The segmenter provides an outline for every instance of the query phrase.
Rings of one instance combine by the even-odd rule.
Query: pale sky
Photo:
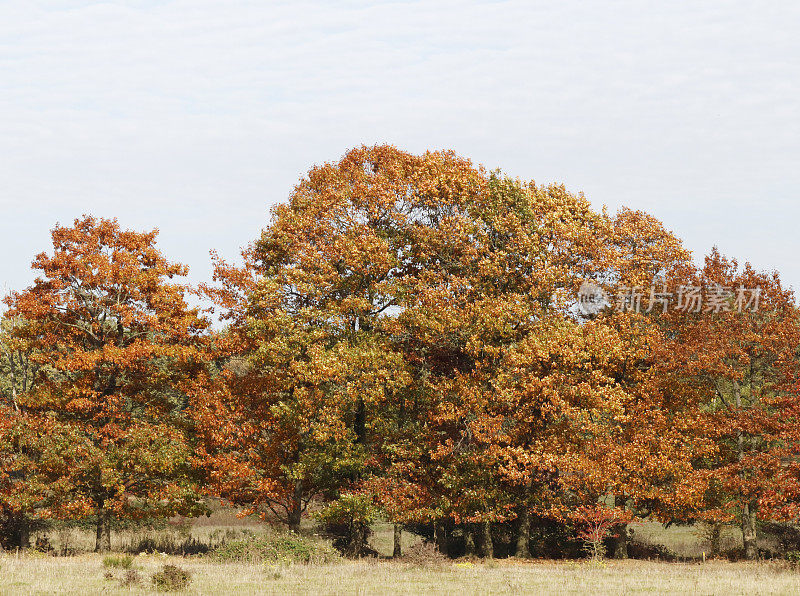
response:
[[[118,218],[124,227],[161,230],[159,245],[169,258],[189,264],[194,282],[210,277],[210,248],[231,258],[267,224],[269,206],[286,199],[297,180],[314,164],[337,159],[352,146],[388,142],[407,150],[452,149],[480,164],[539,182],[563,181],[572,192],[583,191],[596,207],[645,209],[664,221],[700,259],[715,243],[726,254],[751,261],[759,268],[778,269],[786,283],[800,289],[800,229],[800,3],[788,1],[602,2],[557,1],[439,2],[281,2],[233,0],[46,1],[2,0],[0,7],[0,239],[3,287],[18,289],[33,281],[30,262],[36,253],[49,248],[49,229],[85,213]]]

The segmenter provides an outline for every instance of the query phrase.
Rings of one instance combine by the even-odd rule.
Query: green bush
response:
[[[191,576],[189,572],[174,565],[164,565],[161,570],[152,576],[152,583],[157,591],[181,591],[187,589],[191,581]]]
[[[130,555],[125,554],[123,555],[109,555],[103,558],[103,565],[107,568],[131,569],[135,558]]]
[[[333,539],[333,546],[343,555],[353,558],[365,556],[374,556],[378,554],[368,546],[368,540],[371,533],[371,524],[377,519],[379,512],[368,495],[356,494],[344,494],[330,504],[317,515],[326,534]]]
[[[255,562],[300,563],[324,563],[333,562],[339,559],[338,553],[327,543],[292,533],[287,534],[257,535],[245,540],[237,540],[224,543],[215,548],[209,555],[214,559],[220,561]]]
[[[792,551],[788,551],[785,556],[789,564],[792,568],[796,568],[800,567],[800,551],[794,550]]]

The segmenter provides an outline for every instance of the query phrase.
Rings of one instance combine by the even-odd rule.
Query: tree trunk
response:
[[[346,555],[352,558],[357,558],[363,556],[367,549],[368,528],[363,524],[357,521],[351,519],[348,525],[348,531]]]
[[[356,437],[356,444],[366,444],[366,406],[363,398],[359,397],[357,401],[354,423],[354,430]]]
[[[482,556],[491,560],[494,556],[494,552],[491,531],[491,524],[488,520],[481,523],[481,544]]]
[[[107,510],[102,508],[97,511],[96,543],[95,552],[103,553],[110,552],[111,548],[111,526],[112,514]]]
[[[440,522],[436,522],[434,525],[434,540],[438,550],[444,555],[449,556],[448,540],[445,526]]]
[[[743,505],[741,523],[745,556],[746,560],[755,560],[758,556],[756,540],[756,516],[757,504],[755,500],[751,500]],[[743,434],[740,429],[737,434],[738,450],[738,461],[743,461],[745,447]],[[738,412],[741,413],[741,390],[738,382],[734,380],[733,384],[735,403]]]
[[[708,539],[711,557],[718,557],[721,553],[721,535],[723,527],[721,523],[713,523],[710,528],[708,534]]]
[[[529,545],[530,537],[530,511],[526,504],[522,509],[519,516],[518,530],[516,544],[516,557],[521,558],[530,558],[530,549]]]
[[[12,402],[14,410],[17,414],[20,410],[18,402],[18,399],[16,387],[16,381],[15,376],[12,368]]]
[[[471,557],[476,555],[476,550],[473,527],[472,524],[465,524],[464,530],[465,550],[465,556]]]
[[[757,506],[756,502],[751,502],[744,505],[742,513],[742,522],[743,544],[746,560],[754,560],[758,558],[756,524],[756,514]]]
[[[394,524],[393,543],[393,558],[400,558],[402,555],[402,547],[401,543],[402,535],[402,528],[400,524]]]
[[[628,559],[628,541],[627,524],[619,524],[612,530],[616,535],[614,541],[613,559]]]
[[[613,544],[614,544],[613,559],[628,559],[628,525],[623,523],[624,524],[618,524],[612,528],[612,532],[615,536]],[[625,508],[626,504],[625,496],[615,495],[615,506]]]
[[[301,479],[296,479],[295,482],[291,506],[288,517],[288,523],[290,531],[299,532],[300,530],[302,514],[302,491],[303,487]]]
[[[19,531],[18,540],[18,546],[23,549],[27,549],[30,548],[30,524],[28,519],[23,515],[19,515],[19,521],[17,522]]]

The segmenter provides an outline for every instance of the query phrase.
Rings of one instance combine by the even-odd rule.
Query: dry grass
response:
[[[189,572],[192,578],[187,594],[358,594],[495,594],[500,593],[619,594],[638,593],[661,594],[800,594],[800,574],[781,563],[730,563],[721,561],[672,563],[640,561],[607,561],[603,563],[501,560],[485,562],[447,561],[437,565],[416,565],[405,561],[377,560],[348,561],[327,565],[221,563],[204,556],[180,557],[156,553],[136,556],[131,570],[106,568],[101,555],[89,554],[95,539],[91,532],[74,529],[49,532],[48,539],[58,551],[65,545],[76,556],[56,557],[31,552],[26,554],[0,553],[0,594],[152,594],[151,576],[165,564],[174,564]],[[113,535],[113,549],[120,551],[141,537],[176,543],[189,538],[209,544],[270,531],[269,527],[252,518],[238,519],[231,510],[220,509],[211,517],[193,521],[172,520],[167,529],[118,532]],[[664,545],[680,557],[696,558],[705,550],[696,528],[676,526],[665,530],[660,524],[638,524],[633,527],[636,541]],[[382,556],[391,556],[393,532],[391,524],[375,524],[371,544]],[[727,528],[723,537],[723,548],[739,546],[741,537],[735,528]],[[419,536],[404,531],[402,544],[405,551],[421,540]]]
[[[217,564],[202,558],[165,557],[158,555],[138,556],[134,565],[144,581],[139,586],[122,587],[117,579],[107,579],[100,555],[84,555],[73,557],[14,556],[0,554],[0,594],[151,594],[150,577],[165,563],[175,564],[192,573],[193,581],[187,593],[192,594],[363,594],[453,594],[544,593],[577,594],[593,593],[606,594],[648,593],[657,594],[800,594],[800,575],[776,564],[759,564],[712,562],[706,564],[662,563],[635,561],[612,561],[602,564],[578,562],[522,562],[509,560],[480,564],[457,562],[434,568],[421,568],[389,561],[366,560],[319,566],[294,565],[286,567],[263,565]]]
[[[150,528],[130,529],[112,532],[112,550],[119,552],[126,551],[144,539],[160,544],[173,544],[178,545],[190,539],[212,546],[223,540],[231,540],[270,531],[271,527],[254,516],[238,517],[237,510],[217,504],[213,504],[213,513],[208,517],[189,518],[177,517],[170,519],[164,528],[158,530]],[[83,554],[92,552],[95,545],[95,535],[93,531],[74,527],[63,527],[35,533],[32,537],[34,543],[39,536],[45,537],[56,553]]]

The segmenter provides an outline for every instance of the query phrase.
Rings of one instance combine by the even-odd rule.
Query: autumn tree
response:
[[[84,216],[70,227],[57,226],[52,230],[53,253],[37,255],[32,266],[41,273],[30,288],[7,297],[8,316],[25,322],[11,336],[31,342],[32,362],[40,367],[33,386],[18,397],[19,404],[32,418],[34,428],[53,424],[59,429],[50,440],[26,451],[42,453],[30,465],[28,489],[40,492],[52,515],[76,516],[93,515],[97,521],[97,551],[109,550],[111,525],[115,519],[167,515],[180,511],[188,513],[199,506],[188,463],[191,449],[185,434],[185,383],[205,365],[199,337],[209,323],[186,303],[187,286],[171,281],[188,273],[185,266],[168,262],[155,247],[156,231],[141,233],[122,229],[116,221]]]
[[[28,547],[31,530],[37,526],[38,522],[35,504],[26,492],[25,471],[18,459],[24,455],[20,450],[17,438],[32,434],[28,418],[20,404],[19,398],[32,388],[40,366],[32,359],[33,349],[30,338],[17,336],[24,326],[21,317],[3,317],[0,321],[0,461],[0,547]]]
[[[244,267],[217,263],[217,286],[210,290],[231,324],[218,345],[225,347],[227,364],[211,391],[199,389],[195,412],[204,438],[202,455],[212,470],[217,493],[252,509],[272,512],[295,528],[311,498],[372,493],[393,522],[429,525],[444,551],[453,532],[460,532],[467,549],[475,542],[485,555],[492,555],[492,525],[516,523],[516,552],[527,555],[531,517],[567,520],[570,508],[592,504],[609,493],[648,512],[686,507],[699,490],[685,474],[699,446],[679,434],[692,418],[682,410],[672,416],[648,377],[661,329],[647,318],[627,313],[587,321],[575,313],[575,293],[583,281],[592,280],[610,290],[649,283],[655,274],[677,276],[689,258],[678,240],[647,214],[625,210],[613,218],[592,210],[587,200],[557,185],[541,186],[487,173],[448,152],[414,156],[387,146],[352,150],[338,162],[313,168],[286,203],[277,207],[261,238],[244,252]],[[636,464],[643,459],[654,463],[644,469]]]
[[[666,522],[691,519],[702,505],[708,477],[694,467],[695,460],[714,451],[714,445],[698,422],[700,402],[692,395],[674,391],[663,377],[662,359],[669,358],[673,338],[670,293],[697,273],[690,254],[684,249],[679,239],[654,217],[646,213],[623,208],[609,220],[609,227],[603,239],[605,269],[599,279],[609,299],[605,309],[589,318],[585,326],[602,335],[604,344],[601,356],[590,361],[595,373],[604,375],[620,394],[619,410],[602,420],[583,452],[585,485],[639,518],[650,518]],[[627,532],[625,527],[614,528],[614,557],[627,557]]]
[[[625,536],[624,522],[638,516],[668,521],[697,519],[710,493],[743,494],[730,465],[730,416],[718,413],[710,387],[733,387],[734,374],[722,366],[741,366],[741,352],[731,344],[719,351],[712,343],[746,335],[730,321],[671,312],[654,301],[703,275],[722,284],[733,281],[697,271],[679,239],[649,214],[625,209],[613,216],[592,210],[587,200],[557,185],[541,186],[489,173],[446,151],[414,156],[389,146],[355,148],[338,161],[315,167],[298,184],[287,203],[277,206],[260,239],[244,250],[242,267],[217,261],[215,288],[209,288],[230,326],[216,338],[221,371],[196,379],[192,410],[202,441],[198,456],[210,470],[214,492],[298,529],[303,511],[314,498],[335,502],[328,512],[348,511],[348,525],[364,527],[355,510],[369,511],[370,495],[392,522],[424,527],[446,552],[456,536],[466,551],[493,555],[493,527],[514,528],[513,552],[526,557],[535,520],[567,524],[573,510],[611,499],[622,514],[613,533]],[[591,316],[576,309],[575,294],[586,281],[597,285],[615,299]],[[792,378],[787,340],[769,362],[771,383]],[[764,453],[777,454],[789,428],[773,416],[759,434],[774,433]],[[766,484],[761,471],[760,502],[789,503],[791,490]],[[774,388],[758,399],[772,415],[780,410]],[[620,541],[614,553],[624,557],[625,541]]]
[[[756,272],[748,263],[743,268],[715,250],[705,259],[705,265],[685,287],[703,288],[702,299],[689,309],[674,313],[673,338],[665,355],[663,373],[676,392],[691,396],[704,406],[703,427],[705,433],[713,438],[718,448],[716,455],[698,462],[698,467],[709,471],[714,487],[709,491],[705,515],[717,521],[726,521],[738,516],[742,532],[745,555],[749,560],[757,557],[756,519],[792,510],[791,469],[799,438],[791,431],[796,415],[794,383],[798,377],[798,345],[800,341],[800,322],[792,291],[784,288],[777,273]]]
[[[586,320],[575,312],[575,293],[584,281],[592,281],[614,294],[622,287],[649,284],[656,274],[675,276],[690,267],[679,241],[654,218],[625,209],[613,218],[593,211],[586,200],[557,186],[541,187],[491,175],[482,194],[468,206],[469,223],[450,233],[441,249],[450,259],[427,263],[398,320],[404,355],[421,373],[420,393],[429,397],[422,424],[407,442],[394,444],[384,483],[389,503],[401,495],[415,495],[405,514],[420,519],[450,520],[461,526],[466,545],[472,545],[476,530],[485,555],[491,553],[491,525],[515,523],[517,556],[528,556],[531,518],[567,523],[571,509],[611,495],[648,514],[696,501],[698,489],[693,483],[691,458],[700,452],[698,442],[683,438],[679,431],[691,420],[690,409],[672,415],[647,383],[654,360],[653,344],[662,340],[658,326],[635,312]]]
[[[405,484],[405,491],[430,496],[405,515],[459,524],[468,550],[475,541],[484,555],[492,555],[491,524],[520,518],[520,555],[527,551],[527,518],[535,495],[549,486],[550,478],[528,456],[528,448],[545,444],[534,423],[517,418],[519,404],[505,403],[498,381],[507,362],[529,338],[548,342],[547,334],[559,335],[554,321],[566,321],[567,297],[574,295],[580,271],[589,274],[598,246],[598,229],[604,224],[585,199],[556,186],[541,187],[508,179],[496,174],[488,177],[480,195],[466,199],[461,220],[444,234],[435,232],[420,240],[421,252],[431,255],[407,301],[407,307],[398,317],[400,347],[417,372],[420,395],[427,396],[422,411],[415,413],[421,432],[418,438],[409,437],[406,453],[395,452],[393,465],[389,468],[391,495]]]
[[[336,499],[338,489],[361,480],[372,447],[383,439],[387,417],[404,416],[408,367],[390,341],[396,313],[403,308],[408,279],[420,274],[424,260],[442,256],[424,254],[417,237],[430,232],[445,239],[447,211],[464,194],[475,193],[483,179],[464,161],[447,152],[414,156],[390,147],[366,147],[351,151],[339,162],[316,167],[301,181],[287,203],[278,206],[260,239],[244,252],[245,267],[232,267],[219,262],[216,275],[220,285],[212,292],[231,322],[229,339],[233,354],[246,359],[247,370],[242,377],[228,382],[219,407],[253,426],[249,433],[207,434],[209,453],[221,475],[217,483],[222,495],[235,501],[283,508],[291,527],[299,526],[299,512],[314,494]]]

